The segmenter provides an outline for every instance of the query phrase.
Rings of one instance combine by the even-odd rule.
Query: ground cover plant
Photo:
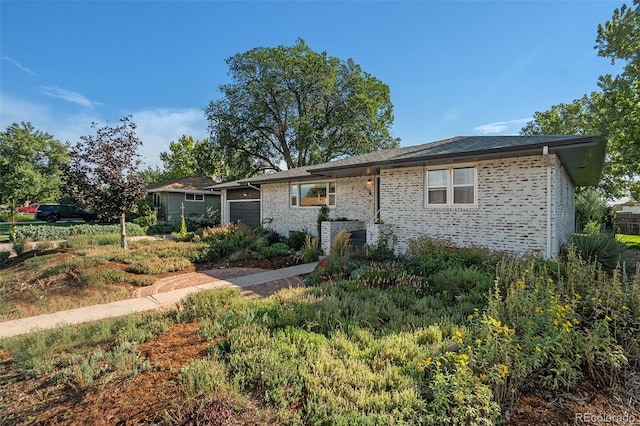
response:
[[[640,284],[638,276],[623,281],[618,271],[606,272],[598,264],[584,261],[570,249],[565,261],[514,260],[477,248],[458,250],[444,243],[425,239],[415,242],[406,257],[352,254],[343,235],[334,254],[324,259],[309,279],[310,287],[282,291],[267,299],[244,300],[237,290],[204,291],[187,297],[176,312],[129,318],[112,338],[96,324],[95,338],[82,327],[0,341],[13,375],[33,377],[41,387],[39,393],[73,388],[72,396],[49,406],[42,402],[15,408],[8,398],[0,402],[0,419],[20,423],[29,416],[39,422],[91,422],[105,417],[121,423],[214,424],[542,424],[552,418],[561,423],[575,420],[575,413],[593,410],[586,400],[606,401],[607,414],[640,416],[640,397],[633,378],[639,374]],[[562,402],[558,408],[527,407],[525,402],[544,394]],[[119,396],[123,392],[153,399],[146,405],[137,398],[135,409]],[[0,394],[15,395],[10,379]],[[581,399],[587,382],[593,384],[592,393]],[[458,276],[462,284],[446,288]],[[98,408],[85,409],[99,399]],[[614,392],[619,402],[606,392]]]
[[[27,227],[19,231],[20,238],[13,246],[20,256],[9,260],[8,252],[0,257],[0,320],[7,320],[129,298],[135,293],[138,287],[150,285],[160,278],[170,275],[223,266],[230,266],[229,262],[250,261],[246,266],[270,269],[283,265],[295,265],[294,252],[280,236],[236,225],[208,228],[198,231],[200,236],[193,241],[143,240],[131,241],[128,250],[119,249],[120,239],[117,225],[97,225],[78,224],[71,226],[50,226],[46,225]],[[144,234],[144,228],[134,224],[127,224],[127,231],[132,236]]]

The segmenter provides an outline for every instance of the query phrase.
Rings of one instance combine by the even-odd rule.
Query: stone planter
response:
[[[326,256],[330,253],[331,244],[338,233],[342,230],[346,232],[363,231],[366,229],[364,221],[352,220],[354,221],[323,221],[321,224],[321,247]]]

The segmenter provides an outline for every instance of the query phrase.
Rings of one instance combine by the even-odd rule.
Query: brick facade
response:
[[[291,207],[290,202],[290,190],[289,183],[262,184],[262,207],[263,221],[270,222],[270,227],[282,235],[288,235],[289,231],[304,230],[314,235],[318,235],[317,222],[320,207]],[[367,177],[351,177],[336,179],[336,206],[331,208],[329,216],[333,219],[342,218],[367,222],[374,217],[374,200],[373,189],[370,193],[366,186]]]
[[[532,254],[543,256],[555,256],[574,230],[574,185],[555,155],[551,154],[548,158],[542,155],[486,160],[462,166],[475,166],[477,170],[477,205],[470,207],[434,207],[425,205],[425,168],[421,166],[383,169],[380,173],[380,217],[398,239],[397,251],[406,251],[410,240],[422,235],[448,240],[458,246],[480,246],[521,255]],[[317,220],[319,207],[290,207],[290,183],[264,183],[262,187],[262,220],[277,232],[287,236],[289,231],[302,230],[317,235]],[[330,217],[361,221],[365,224],[371,222],[375,212],[375,189],[367,189],[367,176],[336,179],[336,206],[331,208]],[[548,212],[547,185],[551,186],[551,211]],[[546,226],[549,219],[551,227]]]

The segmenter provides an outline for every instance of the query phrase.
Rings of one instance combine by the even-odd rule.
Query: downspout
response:
[[[546,253],[545,257],[549,260],[552,256],[552,180],[551,159],[550,159],[548,146],[543,146],[543,156],[545,157],[545,161],[547,174],[547,211],[546,226],[547,230],[546,241]]]
[[[249,182],[247,182],[247,185],[248,187],[258,191],[260,195],[260,223],[262,226],[263,222],[263,207],[262,192],[260,188],[253,185]]]

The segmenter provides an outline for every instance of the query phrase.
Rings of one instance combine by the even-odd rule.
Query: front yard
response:
[[[97,234],[99,225],[75,225],[68,228],[45,226],[31,229],[28,240],[39,240],[35,242],[24,242],[23,254],[0,266],[0,321],[20,318],[124,299],[132,297],[138,287],[151,285],[158,279],[175,274],[222,267],[243,266],[271,269],[295,264],[293,257],[295,250],[283,242],[271,244],[265,240],[268,234],[257,235],[253,230],[236,227],[220,227],[216,235],[203,238],[198,242],[182,242],[166,240],[137,240],[130,238],[130,250],[119,249],[119,234]],[[60,243],[60,233],[69,231],[73,234]],[[131,226],[131,233],[136,235],[142,232]],[[55,243],[44,238],[50,235],[54,237]],[[92,235],[80,234],[87,231],[96,232]],[[38,248],[30,250],[35,243]]]
[[[307,279],[307,288],[285,290],[267,299],[243,300],[238,290],[203,291],[186,298],[177,311],[138,315],[0,340],[0,423],[139,424],[340,424],[385,425],[408,424],[561,424],[574,422],[576,413],[597,413],[606,406],[606,414],[640,418],[640,350],[637,339],[640,328],[640,277],[624,282],[577,258],[572,251],[562,263],[537,260],[517,261],[479,249],[454,249],[426,239],[414,242],[409,255],[397,258],[380,244],[365,255],[351,253],[344,239]]]

